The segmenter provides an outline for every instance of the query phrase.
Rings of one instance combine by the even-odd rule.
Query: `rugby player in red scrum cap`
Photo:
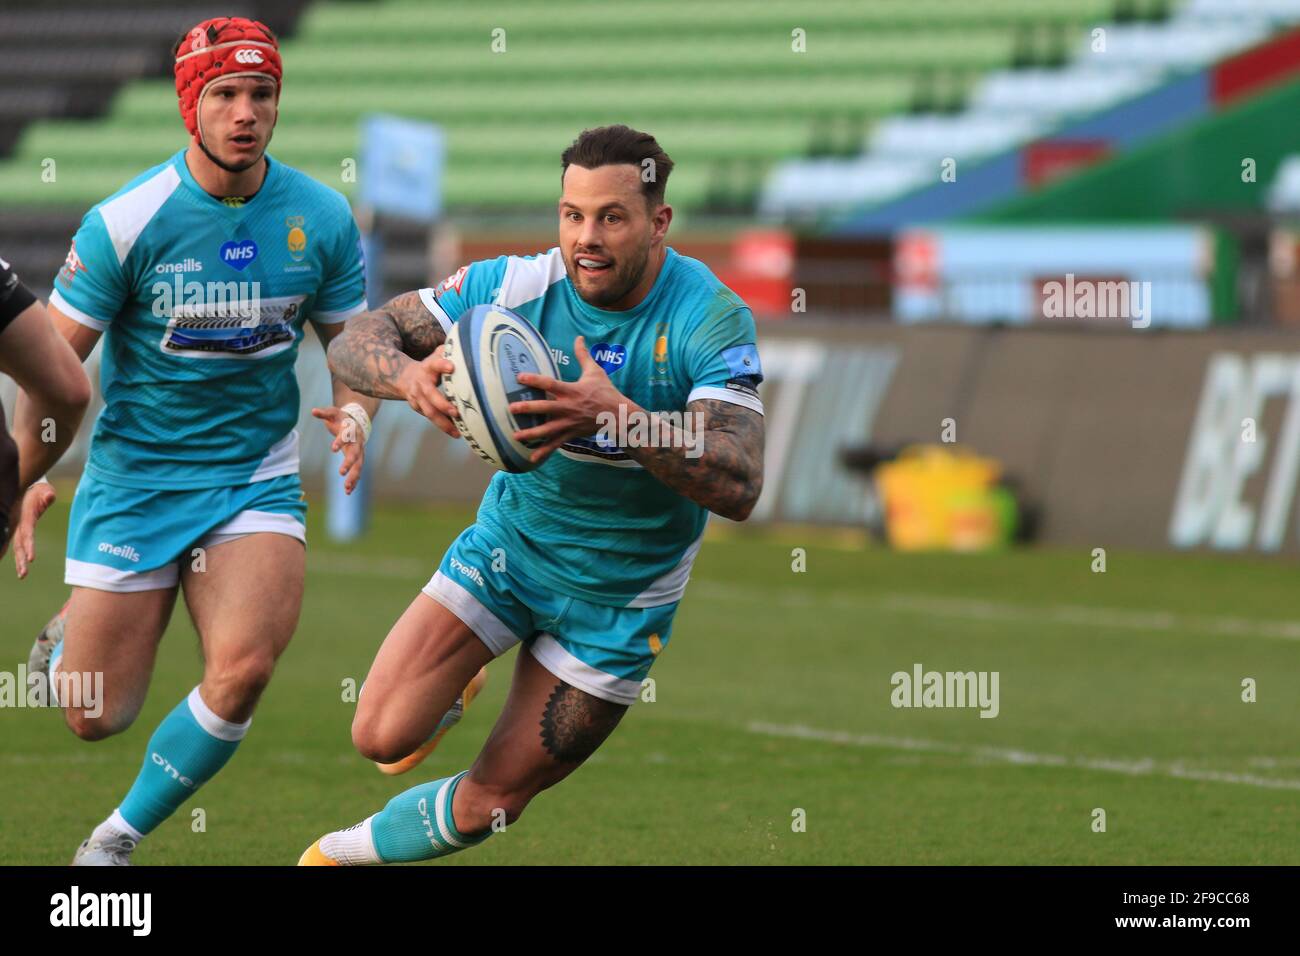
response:
[[[100,381],[105,400],[69,519],[65,581],[72,586],[72,599],[36,639],[28,671],[46,674],[53,692],[78,675],[103,675],[101,700],[61,700],[67,725],[82,740],[99,740],[128,729],[142,708],[158,646],[181,590],[203,646],[203,680],[157,725],[131,789],[75,853],[74,865],[128,865],[136,846],[232,758],[298,622],[305,577],[305,505],[298,477],[298,386],[293,361],[309,320],[325,345],[366,305],[360,236],[345,197],[266,154],[277,120],[282,68],[276,36],[261,23],[235,16],[206,20],[183,35],[175,51],[176,92],[189,143],[87,212],[54,288],[49,309],[55,327],[83,360],[105,335]],[[333,379],[334,407],[312,410],[331,433],[348,492],[356,486],[376,401]],[[21,395],[15,428],[31,426]],[[239,289],[233,311],[218,287]],[[183,302],[164,295],[174,286],[187,290]]]

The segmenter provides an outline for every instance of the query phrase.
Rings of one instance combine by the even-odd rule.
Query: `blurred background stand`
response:
[[[372,308],[390,299],[386,237],[392,232],[410,233],[415,226],[425,231],[425,248],[430,250],[442,210],[442,175],[445,158],[444,136],[435,124],[378,114],[363,117],[360,132],[362,151],[359,165],[352,168],[358,188],[357,220],[362,233],[368,303]],[[338,474],[338,455],[329,457],[326,472],[327,530],[333,541],[352,541],[365,532],[372,493],[368,467],[351,495],[344,493],[344,478]],[[375,428],[383,427],[377,418]],[[409,240],[402,247],[411,249]],[[350,171],[343,166],[344,177]]]

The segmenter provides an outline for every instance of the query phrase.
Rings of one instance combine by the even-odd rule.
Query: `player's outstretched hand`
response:
[[[452,438],[461,436],[452,418],[458,417],[454,407],[438,387],[442,375],[452,372],[454,367],[449,359],[443,357],[440,350],[436,350],[421,361],[412,361],[399,373],[396,384],[398,389],[411,407]]]
[[[353,418],[339,408],[332,406],[328,408],[312,408],[312,415],[322,421],[327,429],[333,437],[331,452],[343,452],[343,461],[339,469],[339,474],[345,476],[344,492],[350,495],[355,488],[363,469],[365,452],[365,439],[361,428]]]
[[[55,500],[56,494],[52,485],[43,481],[33,484],[24,494],[19,509],[19,521],[13,536],[14,559],[18,579],[26,578],[30,566],[36,558],[35,539],[35,527],[38,520]]]
[[[543,414],[549,420],[538,426],[518,431],[513,436],[520,441],[544,440],[545,444],[534,450],[530,457],[533,462],[540,463],[567,441],[576,438],[593,436],[600,428],[598,417],[602,412],[617,413],[618,406],[630,403],[613,384],[604,370],[591,356],[583,336],[578,336],[574,343],[574,351],[581,369],[581,376],[577,381],[569,383],[544,375],[521,372],[517,377],[520,383],[543,390],[554,398],[547,400],[513,402],[509,407],[513,414]]]

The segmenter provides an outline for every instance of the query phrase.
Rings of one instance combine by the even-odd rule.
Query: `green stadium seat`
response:
[[[1110,14],[1110,0],[987,0],[969,5],[942,0],[822,0],[814,8],[792,0],[729,0],[706,6],[690,0],[619,6],[598,0],[509,0],[494,4],[392,0],[364,3],[330,0],[309,6],[283,50],[287,81],[272,154],[348,191],[339,174],[343,159],[358,157],[358,121],[369,112],[390,113],[439,123],[447,136],[446,202],[451,211],[549,206],[557,190],[558,153],[585,127],[621,121],[653,131],[677,162],[670,198],[684,212],[708,201],[719,177],[743,192],[779,161],[857,146],[872,121],[907,110],[931,94],[935,76],[958,98],[982,72],[1012,65],[1025,26],[1079,27]],[[185,144],[171,83],[145,79],[124,86],[100,121],[37,121],[23,132],[10,158],[0,163],[0,203],[24,205],[94,203]],[[57,184],[42,184],[39,174],[43,159],[58,160]],[[801,29],[806,53],[791,47]]]

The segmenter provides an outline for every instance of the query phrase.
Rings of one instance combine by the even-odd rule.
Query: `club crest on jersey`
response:
[[[650,385],[665,385],[669,383],[668,372],[668,340],[667,336],[668,324],[664,322],[656,323],[653,357],[653,373],[650,380]]]
[[[219,254],[221,261],[238,271],[242,271],[255,260],[258,254],[258,246],[252,239],[228,241],[221,246]]]
[[[292,259],[296,262],[300,262],[306,257],[307,235],[301,226],[294,226],[289,232],[286,240],[287,248]]]
[[[627,351],[625,346],[618,344],[600,343],[591,347],[591,356],[602,369],[608,374],[612,374],[625,364]]]

